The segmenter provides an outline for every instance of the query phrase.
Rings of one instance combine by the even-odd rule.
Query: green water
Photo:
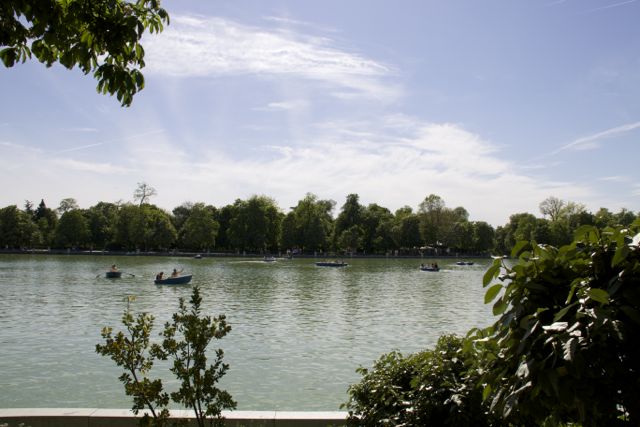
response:
[[[465,333],[470,327],[482,327],[492,323],[491,308],[483,304],[482,276],[490,260],[475,260],[474,266],[456,266],[455,260],[439,259],[440,272],[423,272],[418,269],[421,260],[373,259],[347,260],[350,266],[342,268],[317,268],[312,259],[279,260],[273,263],[239,258],[191,258],[91,256],[0,255],[0,407],[81,407],[126,408],[132,406],[117,378],[120,372],[110,360],[95,353],[102,326],[112,326],[118,331],[128,295],[136,295],[132,310],[149,312],[155,316],[157,333],[176,309],[179,297],[189,298],[192,285],[199,284],[208,315],[225,314],[233,330],[228,336],[213,345],[225,349],[225,360],[231,367],[222,384],[236,399],[240,410],[337,410],[345,399],[348,385],[359,380],[355,370],[359,365],[368,366],[384,352],[398,350],[407,353],[431,347],[440,335],[446,333]],[[175,266],[193,274],[191,286],[156,286],[151,282],[158,271],[170,272]],[[121,279],[105,279],[103,272],[114,262],[126,273]],[[166,366],[158,365],[154,374],[167,380],[169,389],[177,386]]]

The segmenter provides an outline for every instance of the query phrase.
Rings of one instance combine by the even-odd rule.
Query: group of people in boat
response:
[[[170,276],[172,278],[180,277],[179,276],[181,272],[182,274],[183,270],[182,268],[179,272],[178,270],[174,268]],[[161,272],[156,275],[156,280],[160,281],[165,279],[164,274],[164,272]]]
[[[422,263],[420,268],[423,269],[427,268],[435,270],[438,270],[439,268],[437,263],[433,263],[429,265],[424,265],[426,264]]]

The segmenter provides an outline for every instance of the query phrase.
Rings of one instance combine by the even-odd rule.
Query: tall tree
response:
[[[332,220],[331,215],[335,202],[331,200],[319,200],[315,194],[308,193],[284,219],[282,225],[282,242],[284,247],[288,248],[292,248],[296,247],[304,251],[321,251],[327,248],[328,242],[332,227]]]
[[[55,235],[56,246],[64,248],[85,247],[89,240],[90,234],[88,225],[85,217],[80,209],[73,209],[66,212],[61,216],[56,228]]]
[[[186,248],[200,251],[209,249],[214,247],[219,227],[218,223],[215,219],[215,208],[212,206],[205,206],[203,202],[193,205],[188,216],[183,225],[179,233]]]
[[[283,215],[280,211],[273,199],[265,196],[253,196],[246,201],[238,200],[234,203],[233,216],[230,221],[229,230],[229,236],[233,245],[238,249],[262,252],[263,251],[273,251],[277,250],[280,232],[280,228]]]
[[[77,67],[85,74],[92,72],[98,83],[97,92],[115,94],[123,106],[129,106],[135,93],[144,88],[144,78],[140,70],[144,65],[144,50],[140,41],[146,29],[151,33],[162,31],[163,25],[169,23],[169,17],[166,11],[160,7],[160,0],[91,0],[3,0],[0,6],[0,47],[0,58],[6,67],[12,67],[18,62],[24,62],[34,56],[48,67],[55,63],[59,63],[69,69]]]
[[[158,194],[157,193],[156,189],[152,187],[145,182],[140,182],[134,192],[134,201],[138,201],[140,207],[144,204],[149,202],[150,198]]]
[[[36,246],[40,239],[40,234],[38,229],[28,214],[18,209],[16,205],[12,205],[4,208],[0,209],[0,247],[10,249],[30,247]]]
[[[57,212],[61,215],[71,210],[75,209],[79,209],[77,202],[74,198],[66,198],[62,200],[61,201],[58,208],[57,207]]]

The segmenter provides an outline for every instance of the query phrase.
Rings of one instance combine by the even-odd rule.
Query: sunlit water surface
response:
[[[129,408],[131,404],[117,378],[121,372],[111,360],[95,353],[95,345],[101,342],[100,330],[106,325],[121,330],[121,319],[129,294],[136,297],[130,308],[135,312],[147,311],[156,317],[154,336],[176,310],[179,297],[189,298],[193,285],[200,285],[207,315],[225,314],[232,328],[231,333],[212,345],[223,348],[230,369],[221,386],[231,392],[241,410],[337,410],[345,400],[348,385],[358,381],[357,366],[369,367],[383,353],[393,350],[409,353],[432,347],[440,335],[448,333],[464,334],[469,328],[488,326],[492,321],[490,307],[483,304],[482,276],[488,265],[489,260],[475,260],[474,266],[458,266],[450,259],[437,259],[441,272],[423,272],[418,269],[419,260],[373,259],[348,260],[350,266],[343,268],[317,268],[312,259],[280,260],[274,263],[236,258],[211,258],[195,259],[155,257],[0,255],[0,407],[80,407]],[[170,271],[175,266],[193,274],[192,284],[185,286],[156,286],[151,282],[158,271]],[[152,375],[165,379],[168,389],[176,389],[176,383],[165,365],[155,365]],[[104,279],[104,270],[115,262],[125,273],[121,279]]]

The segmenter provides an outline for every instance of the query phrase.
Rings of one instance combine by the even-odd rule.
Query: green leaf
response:
[[[524,241],[518,241],[514,246],[511,252],[511,257],[517,257],[524,248],[528,247],[530,243],[527,241],[522,240]]]
[[[485,287],[499,274],[500,270],[500,260],[495,260],[492,266],[487,270],[483,276],[483,287]]]
[[[616,266],[626,259],[631,252],[631,250],[628,245],[624,244],[620,244],[617,248],[614,256],[612,260],[612,267]]]
[[[609,302],[609,295],[607,291],[602,289],[596,288],[591,288],[588,292],[589,297],[594,300],[603,304],[608,304]]]
[[[558,312],[556,314],[554,317],[554,322],[557,322],[563,318],[576,304],[577,303],[573,303],[573,304],[567,306],[562,309]]]
[[[503,314],[506,310],[508,306],[508,304],[501,298],[496,301],[496,302],[493,307],[492,311],[495,316],[497,316]]]
[[[489,288],[485,294],[484,301],[485,304],[487,304],[494,300],[495,298],[499,293],[502,289],[504,287],[500,284],[497,284]]]

